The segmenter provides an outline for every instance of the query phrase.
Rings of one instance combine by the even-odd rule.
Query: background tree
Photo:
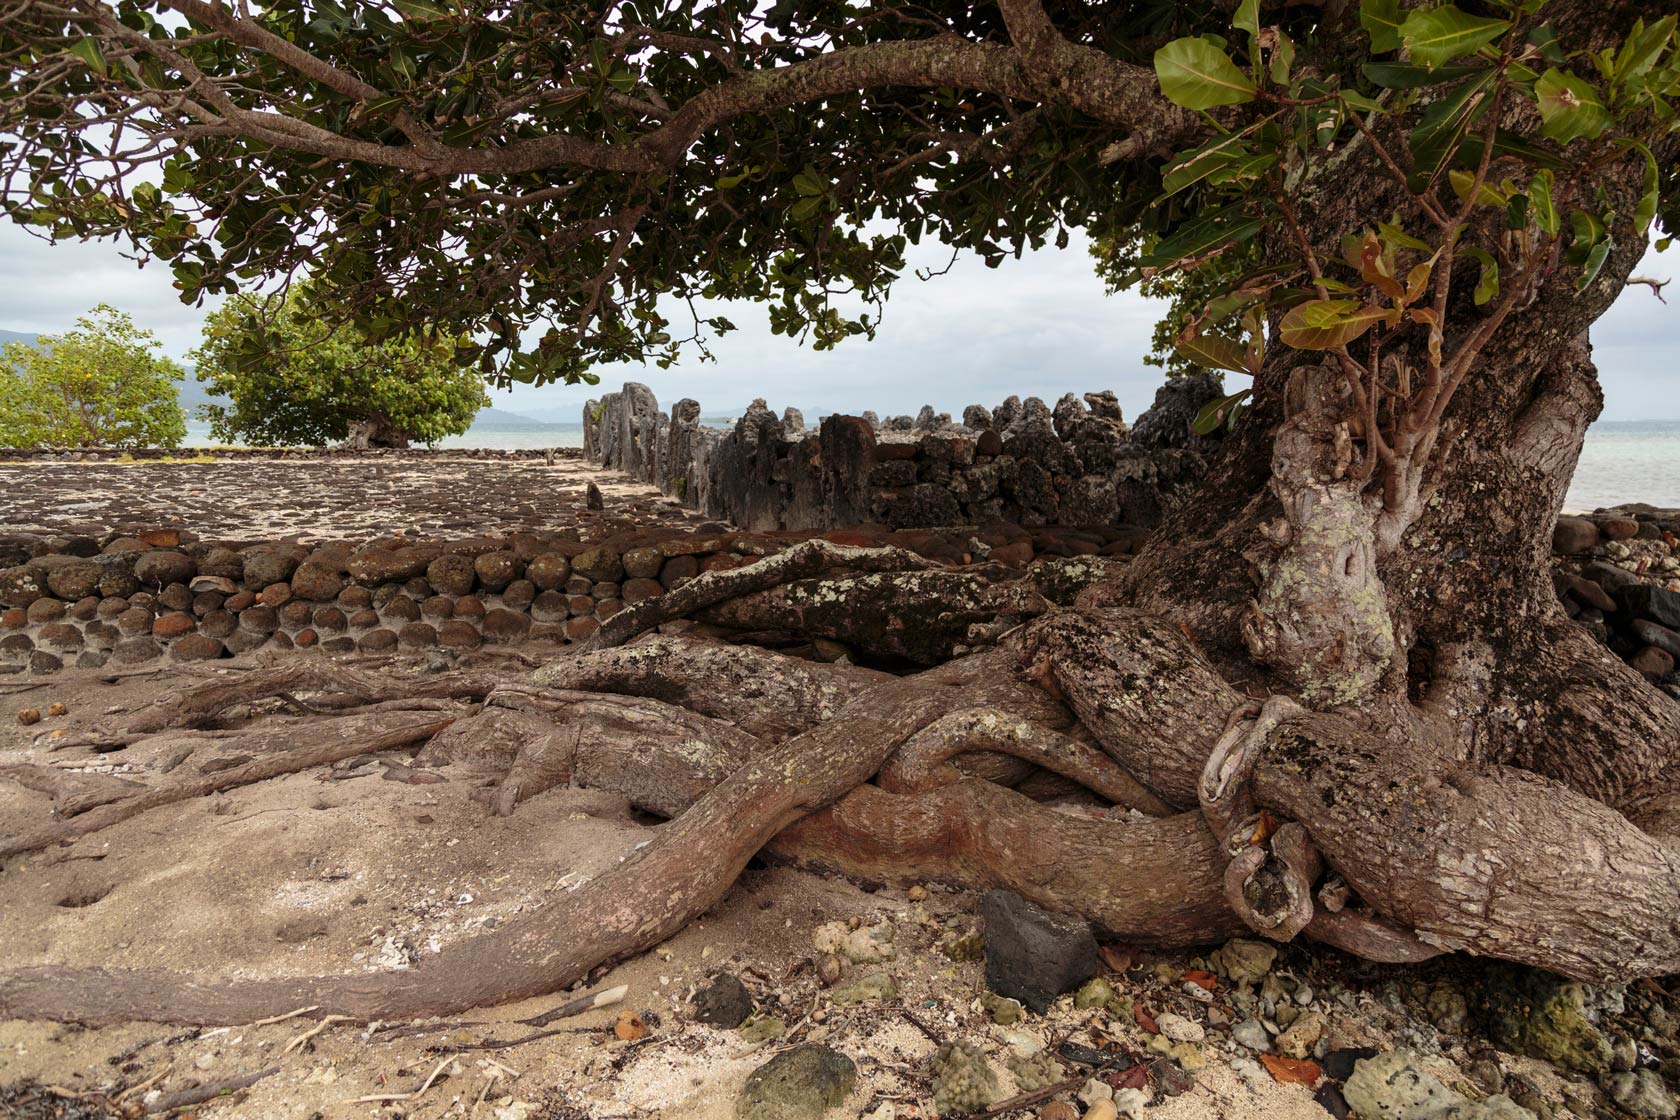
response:
[[[34,346],[19,342],[7,343],[0,359],[0,447],[177,447],[187,434],[175,383],[184,377],[180,366],[157,353],[159,344],[152,332],[138,328],[127,314],[101,304],[77,321],[77,328],[59,335],[41,336]]]
[[[467,430],[478,410],[489,403],[482,378],[471,365],[462,366],[452,339],[406,336],[369,343],[352,324],[333,324],[301,294],[268,301],[245,295],[231,298],[206,319],[203,342],[191,355],[211,395],[229,397],[229,404],[200,406],[216,438],[265,446],[308,445],[349,442],[357,446],[407,447],[411,440],[429,444]]]
[[[41,971],[0,976],[0,1011],[84,1016],[152,1013],[235,1022],[300,1006],[391,1018],[554,989],[666,936],[716,901],[759,846],[884,879],[924,875],[1012,887],[1140,943],[1208,941],[1245,927],[1279,940],[1309,936],[1382,961],[1465,949],[1601,980],[1680,970],[1680,708],[1564,615],[1552,591],[1549,536],[1600,395],[1587,335],[1647,248],[1647,227],[1680,219],[1675,21],[1667,3],[1288,4],[1052,3],[544,5],[270,3],[254,16],[197,0],[101,4],[29,5],[1,23],[11,215],[57,235],[121,232],[170,261],[188,297],[307,266],[326,295],[377,337],[422,320],[482,332],[484,368],[513,380],[579,379],[603,359],[672,359],[682,342],[666,314],[696,295],[766,301],[776,329],[827,344],[868,332],[907,243],[931,236],[995,262],[1082,226],[1124,279],[1189,271],[1174,339],[1180,353],[1253,381],[1210,415],[1234,429],[1203,483],[1128,565],[1042,569],[1019,582],[987,569],[924,570],[903,554],[815,546],[701,580],[614,616],[588,653],[550,666],[524,700],[504,699],[428,748],[438,759],[518,743],[499,810],[571,773],[565,744],[592,743],[591,768],[674,820],[651,846],[549,909],[398,976],[204,987],[161,976]],[[741,626],[840,637],[902,669],[907,633],[927,671],[895,677],[662,639],[619,655],[608,647],[685,611]],[[1089,827],[1012,791],[996,753],[1025,755],[1157,817],[1140,825]],[[200,694],[130,720],[137,728],[202,716]],[[943,765],[964,751],[983,755],[969,777]],[[401,686],[366,682],[337,691],[389,697]],[[242,689],[298,688],[247,674]],[[482,696],[482,680],[434,685]]]

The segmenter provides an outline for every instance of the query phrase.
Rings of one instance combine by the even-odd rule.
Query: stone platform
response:
[[[565,528],[594,522],[613,528],[690,524],[704,519],[649,486],[585,462],[575,448],[516,456],[475,453],[212,455],[163,459],[150,458],[41,456],[22,460],[0,452],[0,533],[35,533],[96,536],[125,525],[189,529],[201,537],[251,541],[367,539],[383,535],[458,536]],[[593,480],[608,498],[608,510],[599,513],[584,509],[585,487]]]

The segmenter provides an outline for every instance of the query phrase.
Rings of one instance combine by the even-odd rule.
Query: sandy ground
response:
[[[200,1107],[196,1115],[294,1120],[388,1117],[569,1118],[732,1118],[743,1079],[789,1041],[823,1041],[854,1058],[860,1085],[834,1116],[932,1116],[925,1065],[938,1037],[971,1037],[1001,1055],[1007,1035],[980,1011],[981,966],[949,961],[938,945],[975,927],[975,898],[935,888],[923,902],[788,868],[751,868],[723,903],[665,946],[600,975],[588,991],[620,984],[653,1029],[641,1042],[620,1042],[611,1031],[621,1007],[601,1009],[560,1024],[570,1030],[519,1045],[461,1053],[418,1102],[356,1102],[360,1096],[412,1090],[444,1060],[434,1047],[520,1038],[533,1030],[515,1023],[562,1004],[567,994],[476,1012],[404,1037],[358,1025],[333,1025],[288,1054],[282,1051],[307,1021],[205,1031],[143,1022],[98,1029],[34,1022],[0,1022],[0,1086],[27,1077],[78,1091],[109,1090],[157,1077],[155,1088],[171,1091],[279,1065],[280,1071],[239,1096]],[[399,967],[536,907],[564,904],[567,889],[610,867],[655,832],[613,797],[581,790],[551,791],[500,820],[469,799],[474,776],[446,769],[441,785],[384,781],[375,763],[348,776],[327,768],[159,809],[74,843],[10,861],[0,873],[0,968],[45,963],[159,969],[221,977],[352,973]],[[165,673],[106,684],[90,671],[69,671],[0,701],[0,763],[60,761],[45,735],[87,728],[193,678]],[[899,1002],[836,1008],[813,976],[811,934],[824,921],[856,919],[863,925],[893,924],[898,956],[881,967],[899,984]],[[1325,1114],[1299,1085],[1248,1086],[1215,1058],[1191,1091],[1150,1111],[1161,1120],[1219,1117],[1318,1120]],[[692,1021],[688,995],[718,967],[741,974],[765,1013],[790,1026],[788,1040],[760,1045]],[[143,780],[185,743],[160,740],[108,755],[67,754]],[[46,819],[48,798],[0,780],[0,834]],[[1023,1024],[1047,1042],[1083,1028],[1090,1018],[1065,1009]],[[12,710],[65,702],[70,714],[23,729]],[[218,758],[218,747],[200,741],[182,773]]]
[[[101,534],[124,524],[188,527],[205,539],[259,540],[295,536],[307,541],[402,534],[469,536],[482,533],[565,528],[601,519],[619,527],[701,520],[655,489],[576,458],[517,460],[358,458],[309,459],[260,459],[121,462],[40,461],[0,463],[0,525],[7,531]],[[593,480],[608,498],[608,510],[599,515],[583,510],[585,487]]]

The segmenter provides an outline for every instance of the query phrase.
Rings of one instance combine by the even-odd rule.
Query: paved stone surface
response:
[[[540,460],[355,458],[317,460],[255,459],[165,462],[0,462],[0,530],[98,534],[126,525],[185,527],[208,539],[365,539],[387,534],[458,537],[489,533],[588,526],[683,525],[703,519],[650,487],[575,458],[559,458],[551,465]],[[602,512],[585,509],[585,489],[593,480],[606,498]]]

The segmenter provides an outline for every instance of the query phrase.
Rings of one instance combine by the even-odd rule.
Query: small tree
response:
[[[19,447],[177,447],[186,434],[175,383],[184,377],[179,365],[154,351],[160,346],[154,334],[137,326],[129,315],[101,304],[78,320],[76,329],[57,336],[42,336],[34,346],[19,342],[6,344],[0,368],[0,445]]]
[[[208,383],[210,395],[228,397],[229,405],[200,406],[216,438],[265,445],[316,445],[347,441],[358,446],[407,446],[411,439],[426,443],[466,431],[478,410],[489,403],[482,380],[475,370],[457,363],[455,341],[396,338],[373,345],[351,326],[331,327],[311,309],[306,297],[292,295],[277,303],[243,295],[230,300],[207,319],[202,346],[193,352],[199,380]]]

